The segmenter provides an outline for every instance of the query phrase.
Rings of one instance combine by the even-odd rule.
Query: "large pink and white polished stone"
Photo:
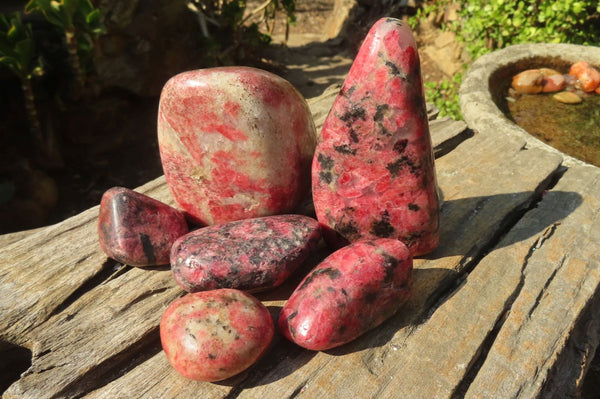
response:
[[[310,187],[310,168],[316,141],[315,129],[311,114],[305,100],[289,82],[269,72],[249,67],[222,67],[184,72],[173,77],[165,85],[161,94],[158,116],[158,139],[164,174],[175,200],[193,222],[208,225],[293,211],[308,194]]]
[[[438,220],[439,210],[434,161],[426,111],[417,47],[410,29],[397,19],[385,18],[376,22],[369,32],[326,119],[313,161],[312,182],[314,204],[318,220],[343,239],[351,242],[364,239],[395,238],[404,242],[414,256],[429,252],[438,245]]]

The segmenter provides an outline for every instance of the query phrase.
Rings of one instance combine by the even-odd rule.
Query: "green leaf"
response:
[[[33,12],[38,11],[39,7],[38,2],[35,0],[31,0],[25,5],[24,9],[25,13],[29,13]]]
[[[50,8],[49,12],[51,10],[58,13],[61,13],[62,5],[60,2],[56,1],[51,1],[50,4]]]
[[[102,14],[100,9],[95,9],[86,15],[85,20],[85,24],[88,26],[87,31],[95,35],[98,35],[106,33],[106,27],[102,20]]]
[[[13,25],[12,25],[9,30],[8,29],[7,36],[11,39],[15,39],[17,36],[18,38],[19,32],[17,26]]]
[[[9,56],[3,55],[1,56],[0,57],[0,63],[8,65],[16,62],[15,58]]]
[[[81,6],[82,2],[78,0],[62,0],[62,6],[65,11],[66,14],[70,15],[74,15],[78,10]]]
[[[93,5],[90,0],[80,0],[79,3],[79,10],[82,14],[87,15],[95,11],[99,11],[99,9],[95,9]]]
[[[100,23],[101,13],[99,9],[95,9],[87,14],[85,18],[87,24],[92,25],[97,24],[99,21]]]
[[[23,69],[21,65],[17,59],[10,57],[0,56],[0,64],[1,64],[8,68],[9,70],[20,78],[21,78]]]
[[[19,56],[20,62],[27,73],[30,73],[29,68],[33,55],[34,48],[34,44],[33,40],[29,39],[25,39],[16,43],[15,48]]]

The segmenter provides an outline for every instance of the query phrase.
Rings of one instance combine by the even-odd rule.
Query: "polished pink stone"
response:
[[[291,213],[307,195],[310,189],[310,166],[316,139],[314,124],[306,101],[289,82],[269,72],[247,67],[223,67],[185,72],[175,76],[166,83],[161,94],[158,118],[158,138],[163,169],[169,186],[176,201],[194,222],[207,225],[276,214]]]
[[[321,237],[321,230],[317,220],[303,215],[276,215],[237,221],[200,228],[178,239],[173,245],[171,255],[171,266],[175,280],[185,291],[194,292],[222,288],[234,288],[251,292],[264,291],[281,285],[308,257],[316,247]]]
[[[134,266],[146,266],[168,264],[172,244],[180,237],[188,233],[188,225],[182,213],[168,205],[142,194],[126,188],[114,187],[105,192],[101,200],[98,223],[98,232],[100,245],[108,256],[120,262]]]
[[[312,173],[313,199],[318,220],[348,241],[379,238],[396,238],[404,242],[414,255],[428,253],[439,244],[438,228],[439,208],[433,157],[417,49],[411,31],[398,19],[386,18],[378,21],[369,32],[360,50],[324,124],[314,157]]]
[[[280,330],[284,336],[301,346],[313,350],[326,350],[349,342],[371,329],[377,326],[397,312],[411,294],[413,261],[409,250],[402,242],[392,239],[377,239],[353,243],[333,253],[308,274],[292,294],[280,313],[278,324]]]
[[[219,381],[240,373],[256,362],[268,349],[274,335],[273,320],[267,308],[256,298],[244,292],[231,289],[220,289],[190,294],[176,300],[167,307],[160,321],[160,339],[167,359],[176,371],[187,378],[199,381]],[[191,397],[202,399],[212,396],[200,393],[201,388],[195,387],[199,394]],[[184,387],[184,383],[176,382]]]
[[[565,77],[561,74],[555,74],[544,77],[544,81],[543,92],[546,93],[551,93],[560,91],[564,89],[565,85]]]
[[[550,93],[557,92],[563,90],[566,84],[565,77],[559,72],[553,69],[545,68],[539,68],[544,77],[543,80],[543,87],[542,92],[546,93]]]

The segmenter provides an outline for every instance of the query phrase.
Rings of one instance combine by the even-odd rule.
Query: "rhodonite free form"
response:
[[[99,241],[102,248],[108,256],[120,262],[135,266],[144,266],[168,264],[171,247],[176,239],[188,233],[188,225],[182,213],[168,205],[142,194],[123,187],[113,187],[105,192],[102,198],[99,212],[98,227]]]
[[[313,350],[325,350],[347,343],[380,324],[395,313],[409,297],[412,284],[412,257],[406,245],[396,239],[376,239],[376,240],[356,242],[336,251],[309,273],[292,294],[280,313],[278,325],[284,336],[301,346]]]
[[[168,360],[179,373],[189,379],[204,381],[218,381],[228,378],[245,370],[264,354],[272,340],[274,333],[273,321],[268,310],[259,300],[244,292],[231,289],[220,289],[189,294],[173,302],[165,311],[160,322],[160,331],[161,343]]]
[[[208,225],[243,219],[291,212],[305,198],[310,188],[310,168],[316,137],[312,116],[304,99],[289,82],[269,72],[247,67],[224,67],[185,72],[175,76],[166,83],[161,94],[158,117],[158,135],[161,158],[166,178],[175,200],[194,222]]]
[[[316,220],[303,215],[277,215],[265,217],[231,222],[202,228],[183,236],[173,244],[171,256],[171,265],[174,277],[178,284],[188,292],[192,292],[222,288],[233,288],[253,292],[267,290],[280,285],[306,260],[321,239],[320,226]]]
[[[387,18],[378,21],[370,30],[360,50],[324,124],[313,162],[312,175],[313,198],[318,221],[335,231],[344,239],[351,242],[363,239],[396,238],[404,242],[415,256],[426,253],[438,246],[438,229],[439,207],[433,156],[425,105],[418,53],[411,31],[397,19]]]

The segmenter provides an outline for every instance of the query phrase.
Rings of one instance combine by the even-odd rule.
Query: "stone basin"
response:
[[[514,45],[486,54],[475,61],[466,73],[460,88],[459,95],[460,105],[464,120],[472,129],[479,133],[510,136],[517,135],[526,139],[528,147],[541,147],[553,152],[560,152],[532,135],[512,121],[505,115],[508,109],[507,102],[505,98],[513,76],[520,71],[533,68],[547,67],[562,70],[568,70],[569,66],[578,61],[583,60],[594,66],[600,65],[600,47],[566,44],[537,43]],[[580,164],[584,162],[561,152],[565,164]]]

